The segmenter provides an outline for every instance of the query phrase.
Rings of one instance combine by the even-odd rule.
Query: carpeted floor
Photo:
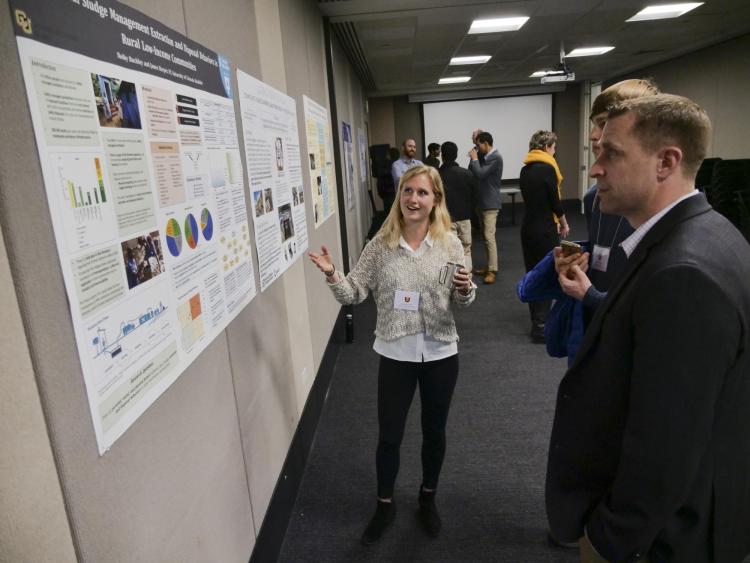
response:
[[[401,453],[401,468],[394,497],[398,508],[395,524],[378,544],[363,548],[358,540],[375,506],[375,477],[374,454],[377,438],[376,398],[377,354],[371,350],[376,310],[371,300],[355,308],[355,343],[346,346],[338,359],[330,390],[279,560],[283,562],[368,562],[372,561],[562,563],[577,561],[576,551],[548,546],[544,499],[544,483],[547,449],[557,386],[565,370],[566,360],[547,357],[544,346],[530,343],[528,308],[516,298],[515,287],[524,271],[520,245],[520,211],[515,226],[511,225],[509,208],[505,206],[497,233],[500,252],[500,272],[495,286],[484,286],[480,279],[477,299],[470,308],[455,311],[460,339],[459,348],[460,372],[448,425],[448,448],[436,501],[444,523],[440,538],[430,539],[421,531],[415,518],[416,500],[421,475],[420,462],[419,395],[415,396]],[[567,212],[573,228],[571,239],[585,238],[583,217],[574,212]],[[484,265],[483,245],[477,244],[474,264]]]

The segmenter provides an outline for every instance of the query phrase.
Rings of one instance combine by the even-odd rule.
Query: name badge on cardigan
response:
[[[598,245],[594,245],[593,252],[591,256],[592,260],[591,267],[595,270],[603,272],[606,272],[610,255],[610,248]]]
[[[395,294],[394,303],[394,309],[401,310],[418,311],[420,292],[396,290]]]

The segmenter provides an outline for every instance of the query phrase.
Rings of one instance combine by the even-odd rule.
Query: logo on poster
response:
[[[31,19],[27,16],[25,12],[19,9],[15,9],[15,19],[17,24],[26,34],[31,35],[32,33],[32,24]]]

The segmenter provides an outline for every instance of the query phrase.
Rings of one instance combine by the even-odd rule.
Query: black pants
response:
[[[527,272],[534,268],[553,248],[559,244],[559,240],[554,223],[547,225],[523,225],[521,231],[522,248],[525,267]],[[535,301],[528,303],[532,326],[532,330],[543,330],[552,301]]]
[[[379,440],[376,455],[376,464],[379,498],[388,498],[392,496],[400,461],[399,452],[404,432],[405,424],[416,386],[419,385],[422,408],[421,418],[423,439],[421,453],[423,472],[423,486],[428,489],[436,489],[446,449],[445,429],[451,401],[458,374],[458,356],[454,355],[443,359],[424,363],[398,361],[381,356],[378,378],[378,402]]]

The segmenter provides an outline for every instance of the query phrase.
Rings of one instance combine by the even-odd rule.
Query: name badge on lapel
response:
[[[610,255],[610,248],[598,245],[594,245],[593,252],[591,256],[591,267],[595,270],[603,272],[607,272],[608,263]]]
[[[395,292],[394,305],[394,309],[401,310],[418,311],[419,303],[420,296],[419,292],[398,290]]]

